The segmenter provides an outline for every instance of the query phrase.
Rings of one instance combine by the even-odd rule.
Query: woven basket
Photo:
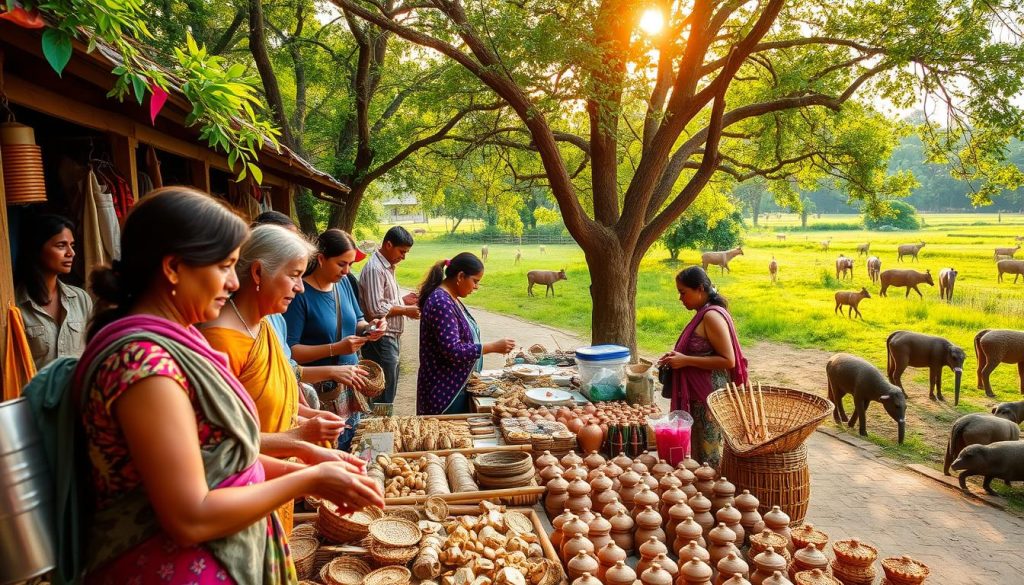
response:
[[[791,451],[802,445],[819,424],[831,414],[834,406],[829,400],[808,392],[772,386],[761,386],[769,439],[755,443],[747,442],[742,417],[724,390],[716,390],[708,397],[708,406],[721,428],[726,443],[736,455],[742,458]],[[745,390],[739,390],[742,397],[750,396]],[[747,412],[747,421],[752,414]]]
[[[335,505],[326,501],[319,507],[316,526],[318,532],[326,539],[332,542],[342,544],[359,540],[367,536],[369,525],[375,520],[383,517],[383,511],[378,508],[368,507],[346,516],[339,515]]]
[[[289,535],[289,539],[293,538],[304,537],[318,538],[318,536],[314,524],[309,522],[295,525],[291,532]]]
[[[381,366],[372,360],[363,359],[358,361],[357,365],[367,371],[368,375],[364,378],[365,386],[359,391],[364,395],[370,398],[375,398],[383,393],[386,385],[386,381],[384,372]]]
[[[416,522],[393,517],[386,517],[373,521],[368,528],[369,533],[376,543],[389,547],[412,547],[418,544],[423,535]]]
[[[378,567],[395,566],[405,566],[414,559],[420,550],[418,546],[402,547],[392,547],[384,546],[377,543],[370,546],[370,553],[374,561]]]
[[[533,471],[534,466],[531,453],[527,451],[493,451],[495,452],[484,453],[476,456],[474,462],[477,474],[487,476],[491,478],[502,478],[519,476],[527,472]]]
[[[442,498],[434,496],[427,498],[423,506],[425,516],[431,521],[442,522],[448,517],[449,509],[447,502]]]
[[[403,519],[414,523],[418,523],[420,519],[419,514],[415,508],[410,506],[402,506],[398,507],[392,507],[384,510],[385,517],[391,517]]]
[[[311,537],[296,536],[292,535],[288,540],[288,544],[296,570],[299,579],[306,579],[312,576],[315,562],[315,556],[319,543],[315,538]]]
[[[377,569],[364,577],[363,585],[406,585],[411,582],[412,575],[410,571],[404,567],[392,566]]]
[[[338,557],[324,565],[319,574],[321,582],[325,585],[360,585],[372,570],[370,566],[361,560],[344,557]]]
[[[834,577],[845,585],[874,585],[877,576],[877,573],[873,566],[853,567],[833,561],[830,566]]]
[[[762,515],[769,511],[772,505],[777,505],[791,518],[791,524],[800,524],[806,516],[810,502],[811,490],[806,445],[801,445],[793,451],[752,457],[738,457],[728,444],[724,448],[721,463],[721,475],[726,476],[736,487],[737,491],[748,490],[760,501],[759,510]]]
[[[915,585],[923,582],[930,575],[930,570],[926,564],[906,556],[900,557],[889,557],[881,561],[882,567],[888,582],[894,585]]]
[[[846,539],[833,542],[833,551],[836,561],[848,567],[871,567],[877,558],[878,552],[877,548],[858,539]]]
[[[528,534],[534,532],[534,527],[532,521],[525,515],[520,512],[514,511],[507,511],[503,518],[505,527],[509,530],[523,534]]]

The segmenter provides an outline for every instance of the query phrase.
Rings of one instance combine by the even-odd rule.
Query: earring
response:
[[[256,285],[256,292],[259,292],[260,290],[260,286],[258,282]]]
[[[171,296],[176,296],[176,288],[172,288]]]

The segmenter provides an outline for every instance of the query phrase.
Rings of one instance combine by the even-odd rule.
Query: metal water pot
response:
[[[51,478],[40,434],[26,398],[19,398],[0,403],[0,584],[16,583],[44,574],[55,567],[54,533],[52,534],[54,507]]]

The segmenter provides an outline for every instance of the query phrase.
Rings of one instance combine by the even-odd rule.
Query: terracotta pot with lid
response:
[[[605,577],[603,580],[606,585],[633,585],[637,578],[635,571],[632,568],[625,564],[624,560],[619,560],[605,572]]]
[[[660,499],[655,491],[644,485],[634,496],[634,504],[632,512],[634,519],[646,508],[649,507],[656,510],[660,510]]]
[[[565,509],[563,513],[556,517],[552,521],[553,531],[550,538],[551,543],[555,550],[559,550],[564,539],[564,535],[562,528],[567,521],[572,518],[575,517],[570,510]]]
[[[692,518],[694,514],[693,510],[683,500],[669,508],[668,515],[668,520],[666,524],[666,534],[671,537],[675,538],[677,528],[679,524],[688,517]]]
[[[719,561],[735,550],[735,533],[729,529],[722,522],[708,533],[708,551],[711,557],[711,564],[716,567]]]
[[[588,453],[598,450],[603,442],[605,432],[599,424],[591,422],[582,428],[577,434],[577,442],[583,452]]]
[[[643,542],[653,537],[660,541],[664,541],[666,537],[662,525],[662,520],[661,515],[650,506],[646,506],[636,517],[636,522],[637,528],[635,534],[636,542]]]
[[[643,464],[650,470],[659,462],[658,458],[653,455],[649,451],[645,450],[635,459]]]
[[[713,490],[713,494],[711,498],[713,513],[727,505],[733,505],[736,491],[735,485],[728,481],[726,477],[722,476],[714,483]]]
[[[596,558],[591,554],[581,550],[576,555],[569,559],[567,566],[567,572],[569,579],[574,580],[580,578],[585,572],[596,576],[600,567]]]
[[[795,585],[780,571],[775,571],[773,575],[767,578],[763,581],[761,585]]]
[[[573,581],[572,580],[572,585],[603,585],[599,580],[594,577],[589,573],[585,573],[580,577]]]
[[[649,472],[649,469],[646,464],[645,464],[638,459],[634,459],[631,465],[630,464],[630,469],[639,475]]]
[[[727,504],[716,512],[716,520],[724,524],[736,533],[736,538],[735,543],[738,547],[742,546],[745,539],[745,530],[740,522],[742,515],[737,509]]]
[[[672,507],[679,503],[685,503],[687,500],[685,493],[677,487],[670,487],[662,493],[660,497],[661,505],[660,513],[667,519],[670,515],[669,513]]]
[[[621,452],[611,461],[624,471],[630,468],[634,461],[623,452]]]
[[[758,510],[760,503],[758,499],[747,490],[743,490],[741,494],[737,495],[735,499],[734,506],[741,512],[742,516],[740,523],[748,535],[761,532],[765,527],[761,515]]]
[[[547,465],[541,468],[539,474],[541,485],[546,485],[551,480],[562,475],[563,474],[563,470],[559,464],[556,463],[551,465]]]
[[[631,517],[624,510],[620,510],[609,520],[612,526],[610,535],[612,539],[617,545],[628,553],[634,551],[634,536],[633,531],[635,523]]]
[[[613,541],[609,540],[607,544],[597,550],[597,555],[600,566],[597,576],[601,580],[606,581],[606,572],[616,565],[619,562],[625,562],[628,556],[626,552],[622,549]],[[631,578],[635,579],[635,575]]]
[[[633,497],[640,489],[639,484],[641,480],[639,474],[631,470],[628,470],[618,477],[620,483],[619,496],[620,500],[625,506],[630,507],[633,505]]]
[[[668,572],[675,578],[678,574],[678,564],[674,561],[665,553],[660,553],[652,560],[653,564],[659,565]]]
[[[663,477],[672,473],[674,469],[664,459],[660,459],[655,465],[650,466],[650,471],[653,476],[660,481]]]
[[[641,543],[638,548],[641,558],[638,562],[636,568],[637,572],[641,574],[651,565],[657,555],[667,553],[667,549],[663,542],[659,541],[656,537],[651,536]],[[638,538],[637,542],[640,542]]]
[[[577,515],[580,519],[589,526],[595,519],[597,515],[595,515],[591,509],[585,506]]]
[[[601,513],[606,519],[610,520],[620,510],[628,514],[629,510],[620,501],[618,494],[613,494],[614,498],[601,509]]]
[[[710,585],[713,571],[710,565],[698,559],[692,559],[680,567],[679,579],[682,583],[677,580],[677,585]]]
[[[540,469],[552,465],[559,465],[560,463],[559,459],[553,455],[552,455],[550,451],[546,450],[535,460],[535,466]]]
[[[594,497],[601,492],[612,489],[614,482],[604,473],[603,469],[597,469],[594,475],[589,481],[591,488],[591,492]]]
[[[606,463],[606,459],[596,450],[591,450],[588,455],[584,460],[584,462],[588,468],[592,470],[596,469],[602,465]]]
[[[814,544],[810,544],[805,547],[796,551],[793,556],[793,561],[790,566],[789,574],[791,579],[795,578],[795,574],[799,572],[812,570],[817,568],[827,572],[829,567],[829,560],[825,554]]]
[[[785,573],[787,570],[787,562],[785,557],[775,551],[774,547],[769,547],[766,551],[754,556],[753,561],[756,569],[750,578],[752,585],[762,585],[763,582],[777,572]]]
[[[576,450],[570,450],[560,461],[562,466],[567,469],[578,465],[583,463],[583,459],[574,451]]]
[[[693,559],[697,559],[706,563],[710,562],[710,554],[695,541],[692,540],[684,546],[678,549],[678,557],[680,565],[684,564]]]
[[[734,576],[725,581],[724,580],[722,585],[750,585],[751,582],[738,575],[734,575]]]
[[[664,495],[665,492],[674,487],[677,488],[681,488],[682,484],[681,480],[673,474],[669,473],[659,479],[658,491],[660,495]]]
[[[787,548],[792,555],[795,549],[791,536],[790,517],[777,506],[772,506],[771,510],[764,515],[764,521],[767,528],[783,536],[787,539]]]
[[[581,479],[587,482],[588,473],[589,473],[586,467],[582,465],[575,465],[566,468],[566,469],[563,473],[563,478],[570,482],[570,484],[577,479]]]
[[[711,502],[703,494],[699,493],[689,500],[688,505],[694,510],[694,520],[704,528],[704,535],[707,536],[707,534],[715,525],[715,519],[710,512]]]
[[[566,562],[582,552],[592,555],[594,554],[594,549],[593,545],[588,538],[582,534],[576,534],[563,543],[562,548],[562,553],[561,558]]]
[[[716,583],[721,583],[730,578],[737,575],[745,579],[749,578],[749,565],[743,560],[741,555],[737,549],[729,553],[715,564],[718,574],[716,579]]]
[[[692,517],[687,517],[676,526],[674,548],[678,550],[680,547],[685,546],[689,541],[694,541],[702,547],[706,547],[706,540],[703,535],[703,527],[696,523]]]
[[[657,492],[659,485],[658,479],[648,472],[640,473],[641,477],[641,484],[646,485],[653,491]]]
[[[645,585],[673,585],[673,575],[656,563],[641,573],[641,582]]]
[[[710,467],[709,463],[703,463],[694,473],[696,477],[695,484],[699,492],[705,496],[709,501],[714,495],[714,485],[717,474],[714,468]]]
[[[568,489],[569,483],[560,474],[546,484],[545,509],[550,517],[553,517],[560,513],[565,508],[565,504],[568,499]]]
[[[568,498],[564,505],[575,513],[578,514],[585,508],[589,508],[593,505],[589,495],[591,489],[590,485],[581,478],[577,478],[570,483],[568,489]]]
[[[599,551],[609,543],[611,542],[610,534],[611,528],[611,523],[602,516],[598,515],[588,524],[588,537],[595,546],[595,550]]]

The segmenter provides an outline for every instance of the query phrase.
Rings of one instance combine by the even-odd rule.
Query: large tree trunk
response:
[[[630,259],[630,254],[624,253],[619,247],[615,246],[588,252],[586,256],[592,283],[590,287],[592,302],[592,344],[616,344],[629,347],[636,357],[636,314],[635,305],[638,271]]]
[[[328,228],[339,228],[352,234],[355,224],[359,207],[369,184],[355,183],[350,185],[351,191],[345,198],[346,205],[341,206],[337,205],[332,207]]]

